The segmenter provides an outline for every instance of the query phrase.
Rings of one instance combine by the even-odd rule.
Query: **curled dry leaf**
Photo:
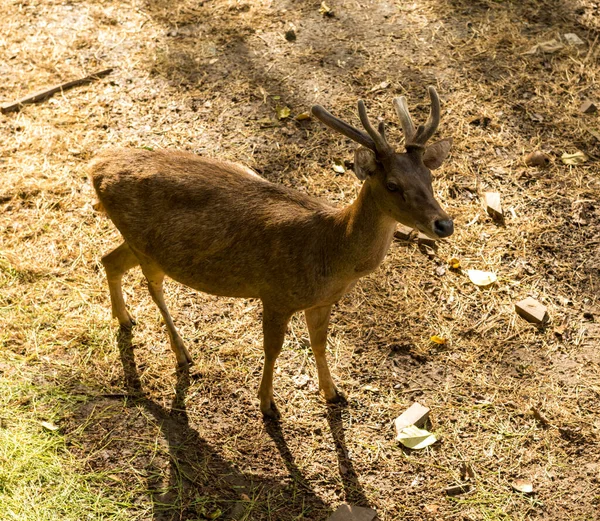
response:
[[[285,119],[289,117],[291,113],[290,108],[286,106],[280,107],[278,106],[276,109],[278,119]]]
[[[303,112],[296,115],[295,118],[297,121],[301,121],[309,119],[311,119],[311,116],[309,112]]]
[[[334,161],[332,167],[335,172],[342,174],[346,172],[343,161],[340,159],[334,159]]]
[[[577,152],[572,154],[564,153],[562,154],[561,159],[562,162],[567,165],[578,165],[586,162],[588,159],[587,155],[581,151],[577,151]]]
[[[448,262],[448,263],[452,269],[459,269],[461,265],[460,264],[460,260],[456,258],[452,257]]]
[[[322,2],[320,7],[319,9],[319,13],[324,16],[331,17],[335,16],[332,10],[326,3],[327,2]]]
[[[443,337],[441,337],[437,335],[434,335],[430,337],[431,342],[441,345],[443,345],[447,343],[447,339]]]
[[[484,287],[492,284],[497,281],[497,277],[495,273],[478,270],[468,270],[467,273],[472,283],[478,286]]]
[[[60,428],[54,424],[50,422],[45,421],[41,421],[40,423],[43,428],[50,431],[56,431]]]
[[[525,157],[525,165],[532,167],[545,167],[549,166],[551,161],[549,156],[543,152],[539,151],[534,151],[530,153]]]
[[[418,428],[414,424],[406,427],[399,432],[396,439],[406,447],[415,450],[420,450],[435,443],[438,439],[433,434],[426,430]]]
[[[515,480],[512,485],[513,489],[517,491],[525,494],[529,494],[533,493],[533,488],[532,483],[526,480]]]

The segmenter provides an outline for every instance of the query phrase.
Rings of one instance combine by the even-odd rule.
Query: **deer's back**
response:
[[[241,165],[204,158],[185,152],[133,150],[106,151],[91,164],[91,175],[96,192],[107,214],[133,249],[155,261],[170,277],[196,289],[217,295],[264,298],[275,291],[295,293],[300,301],[305,293],[312,293],[322,271],[325,276],[328,267],[323,265],[323,248],[327,246],[327,237],[321,237],[329,228],[324,222],[335,225],[335,210],[325,203],[301,193],[269,182]],[[270,288],[274,280],[281,288]]]

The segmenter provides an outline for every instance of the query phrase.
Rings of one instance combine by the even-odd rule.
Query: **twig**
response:
[[[44,101],[53,95],[58,92],[65,91],[71,88],[89,83],[105,76],[111,73],[114,69],[110,68],[95,73],[86,77],[57,85],[9,103],[2,106],[0,111],[4,114],[11,112],[20,110],[22,105]]]

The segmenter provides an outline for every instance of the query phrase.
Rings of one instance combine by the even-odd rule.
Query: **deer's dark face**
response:
[[[355,154],[355,173],[359,179],[369,184],[380,210],[401,223],[416,228],[430,237],[441,238],[452,235],[454,228],[452,219],[443,211],[433,195],[431,170],[438,168],[449,153],[453,141],[445,139],[427,146],[427,142],[434,134],[440,122],[440,100],[434,87],[430,86],[428,92],[431,102],[429,117],[424,125],[416,127],[410,115],[405,97],[394,98],[393,103],[401,123],[405,139],[406,153],[396,153],[386,139],[385,126],[382,121],[376,129],[369,120],[364,102],[359,99],[358,106],[359,117],[366,132],[358,129],[331,114],[319,105],[312,106],[313,115],[330,127],[360,144]]]
[[[433,194],[431,169],[439,167],[447,155],[451,145],[450,140],[442,140],[424,150],[412,149],[405,153],[392,153],[381,156],[363,147],[357,149],[355,155],[355,171],[358,177],[369,183],[380,210],[407,226],[415,228],[433,238],[441,238],[451,236],[454,230],[452,219],[442,209]]]

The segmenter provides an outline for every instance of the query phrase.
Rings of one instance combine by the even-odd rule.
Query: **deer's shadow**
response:
[[[330,508],[316,493],[299,468],[285,438],[280,423],[269,420],[264,421],[265,430],[273,441],[286,467],[293,486],[285,485],[277,478],[264,478],[239,470],[234,463],[225,459],[190,425],[185,400],[190,383],[190,374],[188,369],[177,369],[175,391],[169,410],[145,396],[136,366],[131,330],[123,329],[118,332],[118,342],[120,357],[123,366],[125,387],[134,404],[147,412],[159,428],[168,448],[169,460],[168,478],[148,483],[154,506],[154,518],[161,521],[193,518],[200,514],[212,514],[205,509],[221,510],[226,519],[266,519],[271,514],[253,510],[257,505],[251,499],[261,494],[270,494],[280,498],[290,496],[285,503],[285,519],[296,519],[300,516],[317,521],[326,519],[331,512]],[[346,447],[342,416],[344,407],[337,405],[328,407],[327,419],[336,449],[345,500],[350,503],[368,507],[368,502],[361,487]],[[212,498],[206,505],[198,505],[199,498]]]

